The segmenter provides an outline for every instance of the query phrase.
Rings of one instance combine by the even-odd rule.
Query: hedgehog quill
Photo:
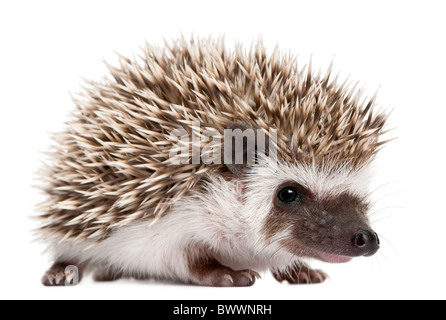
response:
[[[222,39],[179,39],[159,49],[148,45],[139,61],[120,57],[120,67],[109,66],[110,76],[100,83],[90,82],[75,103],[77,108],[64,131],[56,136],[57,144],[42,175],[47,200],[41,204],[39,238],[47,244],[55,264],[43,276],[43,285],[71,285],[73,265],[81,275],[90,270],[98,281],[115,280],[124,277],[161,279],[208,286],[248,286],[254,284],[260,273],[269,269],[276,279],[294,284],[323,282],[327,276],[323,271],[310,269],[309,262],[313,259],[334,263],[348,262],[354,257],[374,255],[380,247],[378,235],[372,230],[368,219],[370,166],[377,153],[387,141],[381,141],[388,115],[375,109],[375,98],[363,99],[359,90],[344,83],[339,85],[330,68],[324,75],[312,72],[311,65],[299,70],[295,58],[276,49],[269,55],[260,41],[248,50],[238,44],[233,51],[226,49]]]

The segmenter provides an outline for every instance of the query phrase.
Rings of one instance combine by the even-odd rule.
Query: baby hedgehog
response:
[[[248,50],[237,44],[232,52],[225,49],[223,40],[201,39],[188,41],[180,39],[161,48],[147,45],[143,56],[135,61],[120,57],[120,67],[109,66],[111,76],[98,83],[89,83],[75,103],[77,108],[63,133],[56,135],[57,143],[42,176],[47,200],[41,206],[39,236],[49,247],[54,263],[43,279],[43,284],[50,286],[76,284],[85,271],[93,271],[97,281],[115,280],[122,277],[142,279],[154,278],[208,286],[248,286],[254,283],[260,272],[269,269],[277,280],[292,283],[322,283],[328,277],[324,272],[310,269],[307,263],[311,258],[334,263],[346,262],[357,256],[372,256],[379,248],[379,236],[371,229],[367,215],[370,207],[368,199],[369,167],[377,152],[386,141],[379,141],[388,115],[374,110],[375,98],[362,99],[360,90],[331,78],[331,66],[326,74],[314,73],[310,67],[298,70],[295,58],[276,49],[269,55],[260,41]]]

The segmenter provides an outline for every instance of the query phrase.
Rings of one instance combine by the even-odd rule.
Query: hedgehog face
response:
[[[379,241],[375,232],[370,229],[366,214],[369,206],[364,199],[348,192],[343,192],[337,195],[320,198],[310,190],[293,181],[287,181],[277,187],[273,200],[273,208],[267,225],[281,226],[289,230],[289,237],[285,245],[289,251],[316,258],[329,262],[347,262],[354,256],[366,255],[365,256],[373,255],[379,248]]]
[[[321,167],[314,164],[296,163],[275,163],[267,160],[263,165],[252,169],[251,190],[262,188],[263,192],[259,192],[257,199],[263,197],[267,199],[263,204],[265,216],[263,232],[270,241],[277,241],[288,251],[299,256],[315,258],[328,262],[346,262],[357,256],[371,256],[379,250],[379,240],[377,234],[370,228],[367,214],[370,207],[365,189],[365,185],[368,176],[366,171],[359,169],[353,169],[346,165],[341,167]],[[258,184],[253,181],[262,181],[263,188]]]

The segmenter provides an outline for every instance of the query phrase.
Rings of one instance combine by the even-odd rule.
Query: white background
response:
[[[220,299],[408,299],[446,298],[445,257],[446,196],[444,151],[445,147],[446,86],[445,6],[443,1],[162,1],[1,1],[0,8],[0,134],[1,140],[0,175],[0,298],[53,298]],[[163,37],[169,40],[180,35],[191,36],[225,35],[228,47],[237,39],[248,45],[262,35],[266,46],[271,49],[277,44],[283,49],[299,55],[299,63],[303,66],[313,56],[313,66],[327,67],[333,59],[336,71],[344,78],[348,76],[365,88],[365,96],[371,96],[379,88],[378,103],[388,109],[394,109],[389,126],[397,128],[389,136],[399,138],[387,145],[378,158],[373,188],[378,188],[373,197],[376,213],[372,218],[374,227],[382,237],[382,250],[375,257],[358,259],[343,265],[315,264],[330,274],[331,280],[321,285],[293,286],[276,282],[268,273],[251,288],[209,288],[142,281],[121,281],[109,284],[99,284],[87,279],[75,288],[46,288],[40,285],[40,279],[49,264],[43,245],[32,242],[32,230],[37,224],[30,218],[38,214],[34,206],[45,198],[32,186],[38,183],[34,178],[46,151],[51,143],[50,133],[60,131],[74,106],[69,95],[79,91],[84,79],[98,80],[107,72],[102,59],[112,63],[116,61],[115,51],[128,56],[139,53],[144,42],[160,44]]]

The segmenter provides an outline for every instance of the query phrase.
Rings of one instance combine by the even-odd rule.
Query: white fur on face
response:
[[[344,192],[349,192],[354,195],[365,196],[368,194],[368,186],[371,176],[369,168],[366,166],[362,168],[354,170],[347,164],[335,167],[329,164],[318,166],[316,164],[296,163],[290,163],[280,162],[270,158],[262,158],[258,166],[253,167],[248,176],[249,185],[256,190],[261,190],[268,185],[268,189],[274,188],[283,183],[289,181],[293,181],[298,183],[312,192],[319,200],[331,196],[336,196]]]
[[[291,264],[303,259],[288,252],[282,247],[279,241],[289,236],[289,230],[283,230],[271,238],[266,240],[263,230],[268,216],[272,210],[273,197],[277,187],[287,181],[294,181],[309,189],[319,198],[329,195],[334,195],[347,191],[357,194],[365,194],[365,187],[366,178],[365,171],[350,171],[345,167],[335,171],[310,165],[297,166],[264,159],[260,164],[252,168],[244,180],[226,180],[222,178],[212,178],[206,185],[205,191],[190,196],[173,205],[169,212],[155,223],[151,220],[137,223],[118,229],[107,239],[93,246],[88,241],[72,245],[68,242],[53,246],[57,260],[69,261],[76,260],[87,261],[93,265],[111,267],[126,274],[139,274],[180,280],[187,282],[189,278],[186,253],[192,251],[195,244],[203,245],[211,249],[222,264],[235,270],[250,269],[260,272],[266,269],[284,270]]]

